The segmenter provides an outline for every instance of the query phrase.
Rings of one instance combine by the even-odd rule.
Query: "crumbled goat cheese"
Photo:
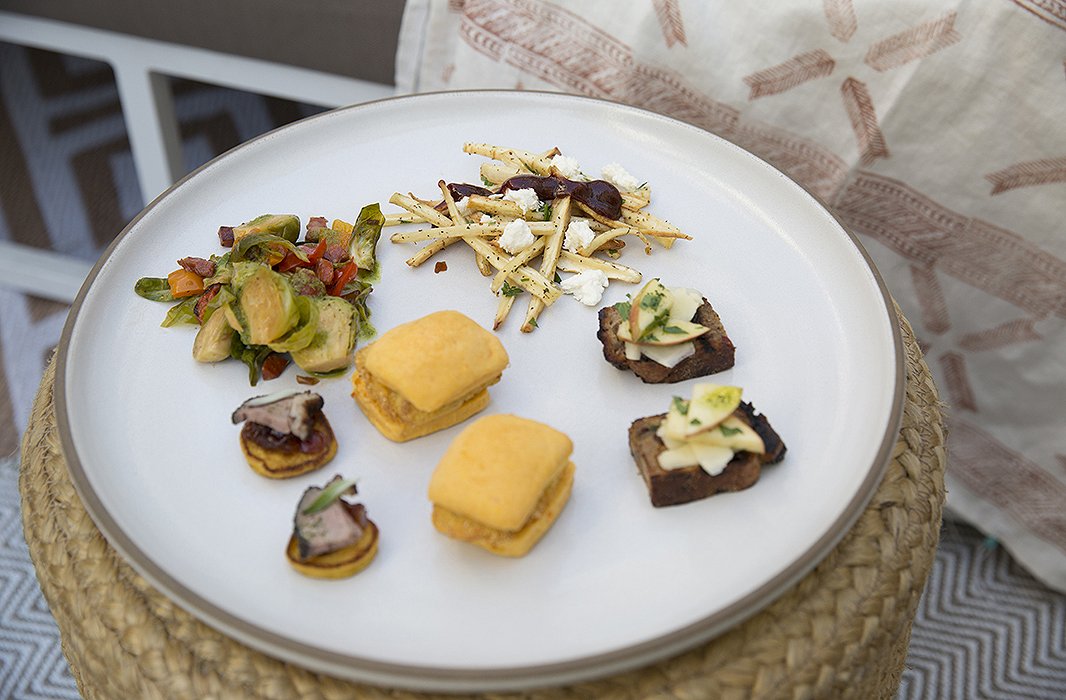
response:
[[[539,209],[542,205],[534,189],[529,188],[514,190],[507,190],[504,196],[505,200],[512,201],[518,204],[524,216],[531,210]]]
[[[575,218],[571,221],[566,230],[564,236],[563,247],[572,252],[576,252],[590,243],[595,236],[586,219]]]
[[[484,224],[485,223],[490,223],[493,221],[493,217],[486,213],[482,213],[479,222]]]
[[[621,191],[631,191],[640,188],[640,181],[630,174],[620,165],[616,163],[611,163],[603,167],[602,172],[602,177],[609,182],[614,185]]]
[[[499,246],[512,255],[517,253],[533,244],[535,240],[534,236],[531,232],[529,225],[523,219],[516,219],[505,226],[502,234],[498,240]]]
[[[577,301],[588,306],[595,306],[600,302],[604,290],[608,285],[608,278],[603,271],[589,269],[564,279],[560,284],[560,289],[565,293],[573,295]]]
[[[562,155],[556,155],[551,158],[550,165],[554,167],[560,175],[568,179],[574,180],[582,175],[578,161],[574,158]]]

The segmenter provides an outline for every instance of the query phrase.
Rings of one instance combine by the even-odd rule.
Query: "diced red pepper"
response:
[[[321,239],[315,248],[315,249],[308,254],[308,260],[311,265],[315,265],[323,256],[328,248],[328,244],[325,238]]]
[[[286,272],[294,268],[306,265],[307,264],[294,254],[290,252],[279,262],[276,268],[278,272]]]
[[[328,290],[330,295],[338,296],[342,293],[345,286],[350,281],[357,275],[359,270],[358,265],[353,262],[350,262],[340,269],[334,281],[332,287]]]
[[[278,272],[286,272],[297,267],[314,267],[317,262],[321,259],[328,247],[325,240],[321,240],[312,251],[306,251],[307,263],[291,252],[287,253],[285,257],[278,264],[276,268]]]

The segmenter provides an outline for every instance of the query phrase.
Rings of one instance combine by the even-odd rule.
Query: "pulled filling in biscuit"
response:
[[[389,388],[379,381],[362,366],[357,365],[357,380],[365,393],[365,399],[369,400],[380,413],[382,418],[392,423],[406,425],[418,425],[452,413],[474,398],[488,387],[500,381],[502,372],[484,384],[431,412],[422,411],[398,393]]]
[[[544,523],[550,524],[559,514],[568,497],[575,470],[574,462],[567,462],[548,484],[529,516],[519,529],[508,531],[491,527],[442,506],[434,504],[432,519],[434,526],[441,532],[454,538],[482,546],[497,553],[523,554],[529,546],[511,552],[508,545],[532,537],[532,529],[537,528],[547,529]]]

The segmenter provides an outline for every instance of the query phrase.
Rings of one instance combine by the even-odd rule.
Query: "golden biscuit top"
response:
[[[393,328],[367,347],[361,356],[364,369],[389,389],[398,393],[421,411],[431,412],[465,396],[494,380],[508,364],[509,358],[502,344],[497,337],[458,311],[440,311]]]
[[[542,423],[510,415],[490,415],[477,420],[462,431],[453,441],[443,456],[432,476],[429,488],[429,498],[434,504],[498,530],[516,531],[526,523],[545,490],[567,463],[573,447],[571,440],[564,434]]]

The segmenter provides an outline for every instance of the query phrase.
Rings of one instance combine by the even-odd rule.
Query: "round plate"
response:
[[[415,689],[454,690],[514,689],[586,679],[645,664],[705,641],[763,608],[823,558],[864,508],[886,466],[902,412],[901,339],[882,283],[859,245],[813,197],[765,162],[706,131],[644,111],[592,99],[552,94],[476,91],[395,98],[326,113],[268,133],[203,166],[147,207],[110,246],[81,291],[62,338],[57,379],[57,418],[74,485],[104,536],[144,577],[204,622],[267,654],[336,676]],[[605,363],[596,337],[597,311],[566,296],[542,314],[537,331],[522,335],[516,312],[498,333],[511,358],[486,412],[512,413],[547,423],[572,436],[577,473],[571,501],[543,540],[523,559],[500,558],[435,532],[426,487],[438,459],[461,425],[409,443],[393,444],[375,432],[353,402],[347,376],[317,384],[340,444],[336,459],[322,471],[284,482],[259,478],[243,461],[231,412],[248,397],[298,386],[294,366],[278,379],[252,388],[241,363],[198,364],[191,358],[193,327],[159,328],[167,306],[138,298],[131,289],[140,276],[165,276],[178,258],[220,253],[215,231],[268,212],[353,220],[362,204],[387,201],[395,191],[433,198],[439,180],[477,182],[481,158],[461,152],[467,140],[538,151],[557,146],[595,176],[604,164],[617,162],[652,187],[651,211],[694,237],[647,256],[632,239],[620,261],[670,285],[697,288],[713,302],[737,348],[736,366],[709,381],[737,385],[787,442],[789,454],[747,490],[670,508],[653,508],[627,448],[627,429],[632,420],[666,410],[673,395],[688,395],[692,384],[650,385]],[[346,581],[319,581],[291,570],[283,554],[300,493],[336,473],[359,479],[360,498],[381,530],[380,553],[369,569]],[[377,248],[383,271],[370,302],[378,331],[447,307],[491,327],[496,301],[463,245],[445,250],[446,273],[404,265],[415,246],[389,243],[388,230]],[[613,282],[602,304],[617,302],[639,287]]]

